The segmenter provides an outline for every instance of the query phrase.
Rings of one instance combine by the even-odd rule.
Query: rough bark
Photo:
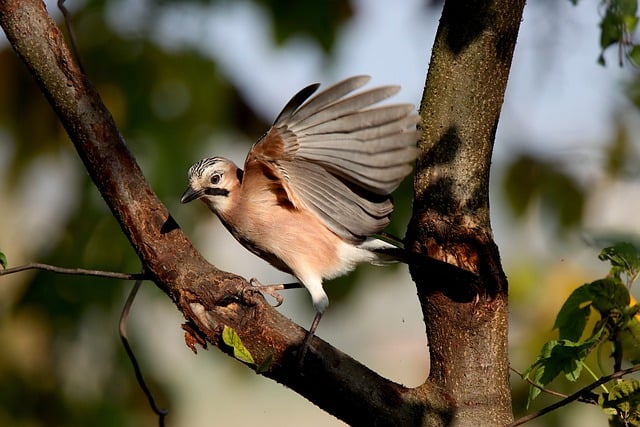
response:
[[[425,413],[447,413],[449,406],[440,393],[429,388],[409,389],[382,377],[316,337],[302,367],[297,362],[297,353],[306,332],[276,311],[240,277],[216,269],[197,252],[150,187],[97,92],[75,63],[60,31],[40,0],[5,0],[0,2],[0,24],[13,48],[22,59],[56,112],[91,177],[140,259],[145,272],[173,301],[187,321],[188,343],[207,341],[230,354],[230,349],[222,342],[221,333],[225,325],[235,330],[258,364],[272,357],[271,363],[264,375],[289,387],[330,413],[350,424],[367,426],[384,425],[421,425]]]
[[[429,379],[421,386],[411,390],[384,378],[316,337],[303,366],[298,366],[296,354],[306,332],[273,309],[238,276],[218,270],[200,256],[151,189],[95,89],[73,61],[60,32],[40,0],[0,0],[0,23],[16,53],[22,58],[59,117],[93,181],[141,260],[145,272],[172,300],[185,317],[188,343],[208,342],[229,353],[220,336],[224,325],[234,328],[258,364],[272,357],[269,369],[262,374],[285,385],[351,425],[448,425],[452,420],[461,425],[501,425],[511,420],[507,367],[507,286],[490,228],[488,204],[488,177],[492,144],[524,2],[446,2],[421,109],[423,135],[421,146],[424,153],[417,166],[415,210],[407,243],[417,254],[428,255],[477,274],[479,281],[432,263],[417,263],[412,267],[424,313],[430,343],[431,371]]]
[[[504,425],[512,420],[508,372],[507,334],[508,330],[508,287],[490,225],[489,208],[489,175],[494,139],[525,1],[488,0],[474,1],[450,0],[445,3],[434,46],[421,107],[421,156],[416,170],[414,211],[407,240],[412,251],[450,263],[478,275],[479,280],[474,283],[413,266],[412,275],[417,285],[429,341],[430,359],[430,375],[427,384],[444,388],[454,400],[454,424],[463,426]]]

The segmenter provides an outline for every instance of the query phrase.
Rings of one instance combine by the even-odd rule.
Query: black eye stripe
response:
[[[212,196],[222,196],[227,197],[229,193],[229,191],[225,189],[221,188],[206,188],[204,191],[205,194]]]

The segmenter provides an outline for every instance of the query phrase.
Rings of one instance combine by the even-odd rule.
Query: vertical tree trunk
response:
[[[384,379],[317,338],[314,342],[316,356],[309,357],[301,371],[293,354],[304,336],[303,331],[260,300],[243,301],[245,285],[240,278],[218,271],[204,261],[183,235],[147,184],[94,89],[74,64],[57,29],[38,0],[0,0],[0,23],[14,48],[28,66],[61,119],[93,179],[136,250],[149,276],[172,298],[199,336],[229,353],[220,336],[224,325],[236,330],[258,362],[273,358],[265,375],[288,386],[352,425],[447,425],[452,419],[456,425],[503,425],[511,420],[507,348],[507,284],[492,236],[489,217],[488,182],[492,146],[524,3],[500,0],[483,2],[446,1],[436,40],[421,109],[423,134],[416,178],[414,212],[406,244],[415,252],[437,258],[479,275],[473,285],[446,269],[411,266],[428,330],[432,371],[426,384],[413,390]],[[234,303],[223,303],[228,295],[238,296]]]
[[[495,134],[525,1],[474,1],[448,0],[445,4],[435,42],[421,107],[421,153],[416,173],[414,211],[406,243],[411,250],[452,264],[477,274],[480,280],[473,283],[413,265],[412,275],[417,285],[429,340],[431,369],[428,382],[447,391],[455,402],[454,425],[504,425],[513,419],[508,378],[507,320],[508,288],[490,226],[488,193],[490,164]]]

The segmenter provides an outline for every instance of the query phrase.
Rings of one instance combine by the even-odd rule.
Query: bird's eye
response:
[[[211,184],[215,185],[219,184],[221,177],[219,174],[214,174],[211,178],[210,180]]]

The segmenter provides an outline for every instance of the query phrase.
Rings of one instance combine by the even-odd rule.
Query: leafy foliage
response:
[[[528,154],[524,154],[515,159],[506,171],[503,183],[505,194],[514,214],[519,217],[523,216],[528,210],[535,200],[540,200],[545,210],[555,214],[560,229],[567,229],[577,225],[581,222],[585,201],[585,191],[575,178],[565,172],[562,165]]]
[[[291,37],[302,34],[312,34],[315,39],[325,51],[329,52],[334,45],[336,35],[335,26],[343,23],[350,18],[353,12],[350,3],[339,0],[332,0],[314,3],[313,13],[310,13],[309,3],[293,0],[258,0],[267,7],[275,24],[275,37],[277,42],[281,43]]]
[[[625,57],[635,65],[640,65],[640,45],[633,42],[632,37],[636,29],[639,18],[637,12],[637,0],[601,0],[603,11],[600,23],[601,32],[600,39],[601,53],[597,61],[602,65],[605,65],[604,51],[611,46],[617,45],[619,52],[619,60],[621,66]],[[575,5],[579,0],[570,0]]]
[[[257,138],[266,128],[238,89],[223,74],[214,60],[196,47],[166,43],[158,33],[159,17],[169,12],[171,7],[200,7],[208,13],[213,13],[209,6],[224,3],[220,0],[128,2],[144,9],[143,21],[126,20],[126,32],[114,27],[114,19],[127,2],[88,1],[69,4],[85,70],[109,109],[155,191],[171,209],[184,189],[187,168],[224,135],[240,135],[229,145],[236,145]],[[11,325],[30,325],[37,333],[37,346],[29,352],[39,356],[38,363],[26,362],[10,351],[0,358],[0,425],[57,425],[74,426],[153,425],[144,397],[140,394],[114,330],[122,303],[123,285],[100,279],[56,275],[44,272],[35,272],[16,279],[23,280],[14,300],[7,302],[0,335],[7,348],[14,348],[17,334],[10,334]],[[77,174],[72,188],[65,188],[59,199],[67,200],[69,207],[60,221],[59,232],[23,256],[50,264],[132,272],[140,269],[138,259],[81,166],[64,130],[33,79],[8,44],[0,47],[0,134],[3,145],[8,140],[10,156],[3,174],[8,191],[3,200],[18,199],[24,182],[28,182],[44,159],[61,156],[73,159]],[[351,9],[342,2],[329,2],[317,5],[321,13],[311,13],[301,7],[281,11],[281,3],[265,0],[253,0],[253,4],[266,9],[266,18],[273,17],[274,41],[283,42],[292,37],[306,37],[329,51],[333,46],[339,26],[351,17]],[[100,391],[99,397],[79,390],[71,395],[63,367],[69,365],[70,353],[80,345],[86,350],[85,359],[99,361],[86,372]],[[88,323],[96,330],[105,332],[91,337],[96,342],[84,343]],[[50,211],[47,206],[38,206],[45,217]],[[49,7],[56,16],[54,1]],[[0,266],[7,260],[0,254]]]
[[[626,242],[621,242],[610,247],[604,248],[599,255],[598,258],[603,261],[609,261],[612,266],[610,273],[617,281],[622,281],[622,276],[626,276],[626,284],[629,288],[637,277],[640,270],[640,257],[638,253],[638,249],[633,244]]]
[[[640,425],[640,381],[634,379],[621,381],[613,385],[609,393],[604,393],[599,396],[598,404],[603,408],[604,412],[610,415],[610,426],[635,426]]]
[[[640,362],[640,307],[630,295],[629,289],[637,277],[640,265],[640,249],[631,243],[621,242],[605,248],[599,254],[599,259],[610,263],[611,267],[608,276],[583,285],[572,292],[559,311],[554,326],[559,332],[559,339],[548,341],[543,347],[535,362],[525,371],[525,376],[540,387],[531,386],[529,394],[529,402],[536,398],[544,387],[562,373],[569,381],[576,381],[586,366],[585,359],[598,346],[609,344],[612,350],[611,354],[615,371],[620,370],[623,359],[635,364]],[[632,423],[637,426],[640,404],[640,395],[638,380],[618,381],[609,391],[599,395],[598,402],[605,412],[613,417],[613,424],[620,423]],[[591,330],[587,328],[593,315],[598,319]]]
[[[638,313],[640,306],[636,304],[629,308],[629,315],[630,319],[628,323],[622,327],[618,333],[618,337],[623,351],[623,359],[635,364],[640,364],[640,317]]]
[[[603,329],[601,327],[597,332],[592,335],[588,340],[580,342],[576,342],[566,339],[548,341],[543,347],[540,354],[534,363],[525,373],[525,377],[529,378],[542,387],[554,380],[562,372],[569,381],[576,381],[579,377],[584,365],[584,361],[593,348],[598,344],[602,336]],[[529,394],[529,402],[536,398],[541,392],[539,388],[531,386]]]

